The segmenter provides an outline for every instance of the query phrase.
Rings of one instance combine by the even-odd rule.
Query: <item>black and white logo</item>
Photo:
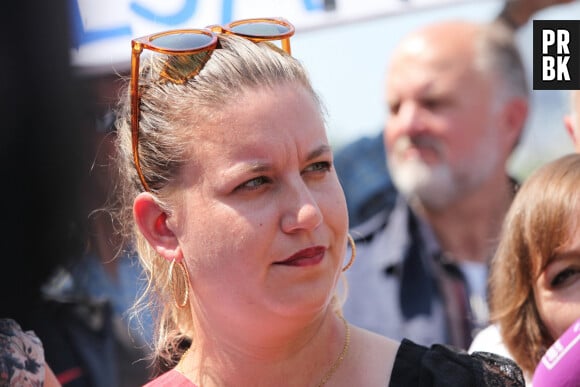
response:
[[[580,20],[533,20],[533,88],[537,90],[565,90],[580,89]]]

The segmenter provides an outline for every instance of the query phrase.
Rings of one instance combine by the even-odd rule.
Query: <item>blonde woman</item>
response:
[[[123,100],[119,125],[119,163],[123,177],[123,219],[150,279],[150,298],[159,311],[156,356],[160,376],[150,382],[149,386],[404,386],[420,378],[428,385],[451,376],[460,378],[460,385],[476,385],[475,381],[511,381],[517,386],[519,369],[507,360],[458,353],[447,347],[424,348],[407,341],[400,343],[350,325],[343,317],[335,292],[341,273],[352,265],[356,248],[347,234],[348,219],[344,195],[333,167],[333,154],[327,137],[322,107],[301,64],[289,54],[293,25],[282,19],[252,19],[210,29],[167,32],[133,40],[132,76],[129,95]],[[281,39],[282,48],[262,40]],[[442,372],[442,363],[456,372]],[[349,241],[352,253],[345,257]]]

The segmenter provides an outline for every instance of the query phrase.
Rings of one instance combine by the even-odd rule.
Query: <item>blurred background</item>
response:
[[[394,46],[403,35],[420,26],[440,19],[459,18],[480,21],[492,21],[504,4],[504,0],[246,0],[103,0],[98,2],[89,0],[74,0],[73,14],[75,37],[74,62],[76,66],[94,71],[127,71],[130,55],[129,39],[166,29],[199,27],[249,17],[272,16],[284,16],[296,26],[296,33],[292,40],[293,55],[301,60],[309,71],[314,85],[327,107],[329,135],[333,146],[338,149],[361,136],[371,136],[381,131],[385,113],[383,98],[384,72]],[[532,111],[522,143],[513,158],[510,167],[512,175],[521,179],[540,165],[573,149],[563,125],[562,117],[570,105],[566,91],[532,91]],[[580,19],[580,0],[567,4],[552,6],[535,14],[533,19]],[[528,72],[530,84],[532,80],[532,20],[517,31],[517,38]]]
[[[503,1],[458,2],[398,12],[355,22],[298,32],[293,40],[293,53],[305,63],[310,72],[314,85],[323,97],[329,112],[329,134],[336,149],[360,136],[377,134],[381,130],[386,112],[384,101],[384,73],[394,47],[401,37],[417,27],[440,19],[457,18],[481,21],[490,21],[497,15],[503,5]],[[562,117],[569,107],[569,97],[567,91],[541,90],[531,90],[532,101],[531,112],[523,140],[510,165],[513,176],[522,178],[543,163],[573,150],[572,144],[563,124]],[[533,40],[532,20],[517,32],[518,43],[528,72],[528,79],[531,89],[533,62],[532,48]],[[580,19],[580,0],[569,4],[554,6],[536,14],[535,19]]]

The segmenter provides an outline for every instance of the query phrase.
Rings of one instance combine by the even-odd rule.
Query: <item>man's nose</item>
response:
[[[419,134],[424,131],[426,127],[425,122],[425,113],[420,105],[412,101],[409,101],[402,104],[397,114],[392,117],[390,125],[396,127],[401,132],[409,136]]]

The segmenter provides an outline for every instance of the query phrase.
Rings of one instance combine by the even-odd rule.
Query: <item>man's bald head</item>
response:
[[[424,207],[440,210],[457,200],[476,192],[488,182],[505,178],[505,164],[519,140],[527,117],[528,91],[524,68],[512,35],[505,27],[454,20],[431,24],[413,32],[403,39],[394,51],[386,76],[386,98],[389,114],[385,123],[385,145],[387,150],[389,170],[397,189],[405,195],[419,199]]]
[[[529,92],[524,66],[513,36],[512,32],[500,23],[481,23],[462,20],[450,20],[430,24],[412,32],[404,38],[394,50],[393,57],[391,64],[404,63],[413,53],[415,57],[428,57],[436,51],[440,58],[447,57],[447,62],[441,62],[440,66],[470,66],[483,72],[492,79],[498,82],[497,90],[502,98],[521,97],[528,98]]]

